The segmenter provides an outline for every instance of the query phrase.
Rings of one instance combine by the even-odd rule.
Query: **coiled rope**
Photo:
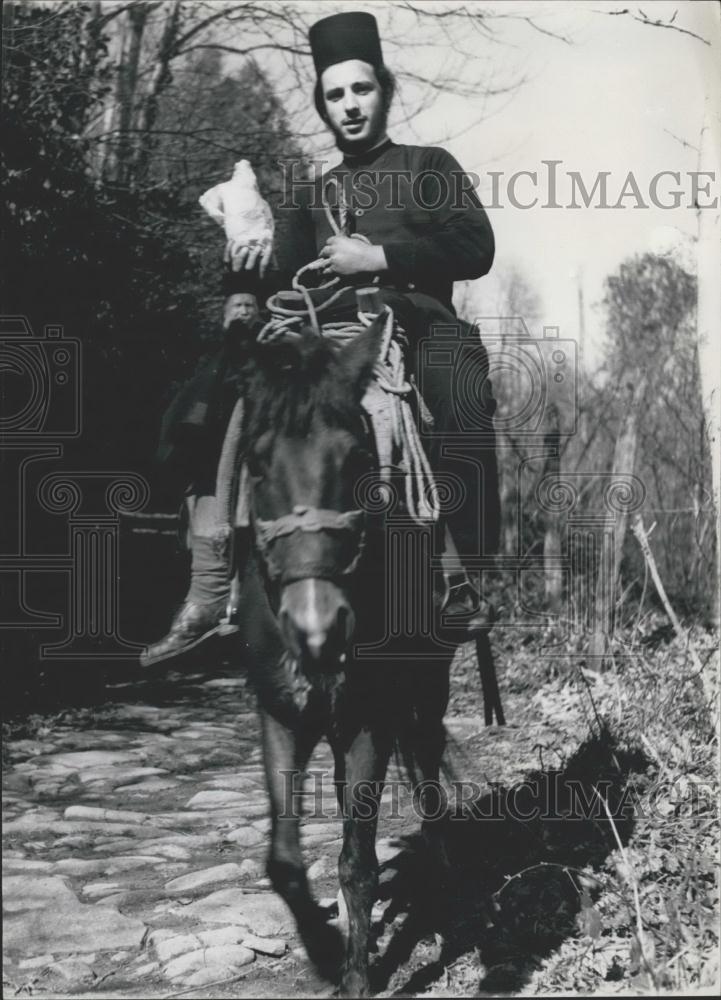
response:
[[[399,468],[403,474],[405,501],[408,514],[418,525],[438,521],[440,509],[433,473],[420,440],[417,425],[408,399],[414,390],[406,378],[403,350],[394,336],[394,317],[391,309],[387,307],[384,335],[372,378],[361,404],[371,420],[378,452],[381,481],[389,482],[394,471]],[[351,341],[377,319],[377,314],[358,310],[358,322],[333,322],[322,324],[320,319],[348,290],[336,276],[316,287],[315,291],[336,290],[320,303],[313,302],[310,290],[302,282],[303,276],[325,268],[327,262],[320,258],[298,269],[292,280],[293,290],[301,295],[305,308],[290,309],[282,304],[282,293],[272,296],[266,304],[272,316],[257,335],[260,343],[301,336],[301,329],[310,326],[317,336],[331,339],[339,348]],[[232,414],[218,473],[218,506],[222,521],[226,511],[231,522],[232,470],[237,453],[243,414],[242,400]],[[327,186],[323,198],[324,211],[334,234],[341,235],[343,230],[336,224],[326,198]],[[239,506],[245,520],[247,512],[245,477],[241,477]],[[342,226],[345,207],[338,192]],[[353,234],[351,238],[369,241],[360,234]]]

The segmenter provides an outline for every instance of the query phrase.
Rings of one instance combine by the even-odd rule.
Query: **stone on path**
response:
[[[48,966],[46,972],[50,975],[58,975],[64,980],[68,982],[81,983],[89,983],[96,979],[96,975],[88,963],[75,957],[70,957],[53,963]]]
[[[134,783],[115,786],[115,792],[120,793],[129,793],[134,796],[144,795],[160,791],[164,791],[176,787],[179,781],[175,778],[162,778],[148,777]]]
[[[155,972],[160,968],[156,962],[148,962],[138,967],[130,974],[130,978],[135,979],[144,979]]]
[[[143,921],[122,915],[115,909],[105,906],[82,904],[68,887],[63,879],[58,877],[9,876],[4,879],[4,902],[6,913],[4,924],[4,945],[9,951],[23,949],[31,940],[34,949],[56,953],[85,952],[139,947],[146,930]]]
[[[45,967],[52,963],[54,960],[54,956],[50,954],[43,955],[21,960],[18,964],[18,968],[22,970]]]
[[[324,877],[332,872],[334,867],[329,857],[324,855],[320,857],[309,866],[307,870],[307,877],[312,881]]]
[[[277,957],[282,956],[287,951],[287,943],[284,939],[278,938],[264,938],[253,935],[248,935],[241,940],[241,944],[251,949],[257,953]]]
[[[237,829],[225,834],[223,839],[238,846],[248,848],[253,847],[267,840],[267,835],[252,827],[241,827]]]
[[[181,895],[209,885],[238,880],[242,874],[240,866],[235,863],[226,863],[183,875],[166,883],[165,890],[168,895]]]
[[[178,810],[174,812],[157,813],[153,815],[153,821],[159,828],[170,829],[180,826],[198,826],[215,822],[224,814],[222,808],[208,811],[200,811],[199,807],[196,811],[188,811]],[[237,807],[233,807],[233,815],[237,815]]]
[[[242,807],[247,801],[247,795],[240,792],[224,789],[210,789],[197,792],[186,804],[186,808],[193,809],[208,809],[235,806]]]
[[[253,962],[255,958],[254,951],[237,944],[229,944],[202,948],[171,960],[163,969],[165,975],[174,981],[181,980],[186,986],[202,986],[219,979],[230,977],[239,969]]]
[[[80,781],[85,784],[107,785],[112,788],[116,788],[125,785],[150,777],[168,774],[167,769],[156,767],[121,767],[112,765],[94,768],[79,773]]]
[[[212,924],[241,925],[251,933],[261,937],[285,937],[295,932],[295,922],[289,910],[280,898],[270,893],[246,893],[236,888],[227,888],[214,893],[185,907],[183,912],[188,917]]]
[[[326,835],[320,835],[310,834],[302,837],[302,844],[303,848],[308,849],[316,848],[321,846],[325,848],[329,847],[334,842]]]
[[[176,934],[166,929],[150,932],[147,942],[160,962],[167,962],[176,957],[197,950],[200,946],[199,938],[192,934]]]
[[[76,858],[70,858],[59,860],[52,865],[54,873],[81,877],[102,874],[110,875],[121,872],[128,871],[150,865],[162,863],[165,859],[161,857],[147,856],[128,856],[115,858],[101,858],[88,860]]]
[[[188,848],[175,844],[164,843],[159,844],[153,840],[144,844],[135,845],[140,849],[146,846],[148,850],[152,850],[154,854],[171,861],[185,861],[190,860],[192,856],[191,852]]]
[[[47,877],[16,875],[5,877],[3,881],[3,909],[6,914],[33,909],[41,909],[47,907],[53,907],[74,901],[75,897],[65,880],[58,877],[49,876]]]
[[[164,863],[166,859],[159,856],[143,855],[145,856],[125,856],[109,859],[104,870],[104,874],[108,875],[112,875],[132,870],[150,865],[159,865]]]
[[[301,827],[301,834],[303,837],[310,836],[325,836],[329,839],[336,838],[342,833],[342,823],[339,821],[335,822],[310,822],[304,823]]]
[[[220,840],[220,835],[214,832],[199,834],[174,833],[163,830],[160,837],[144,843],[143,846],[155,853],[162,853],[163,848],[167,845],[178,846],[191,852],[217,846]]]
[[[90,836],[83,834],[69,834],[56,839],[53,845],[56,848],[61,848],[84,849],[89,847],[93,844],[93,840]],[[127,846],[127,841],[123,840],[124,845]]]
[[[403,853],[409,850],[408,845],[395,839],[385,838],[378,841],[376,845],[376,853],[379,864],[387,864],[394,860]]]
[[[150,819],[149,814],[127,810],[104,809],[99,807],[81,806],[76,806],[67,807],[62,817],[67,820],[81,819],[110,822],[122,822],[142,824]]]
[[[207,732],[207,729],[197,724],[194,728],[182,729],[176,730],[173,734],[173,738],[181,742],[187,740],[191,740],[195,741],[211,739],[215,742],[215,732]]]
[[[10,746],[10,760],[17,760],[37,756],[51,752],[54,748],[52,744],[28,739],[13,740]]]
[[[129,763],[138,761],[138,751],[85,750],[74,752],[54,754],[47,759],[51,765],[59,766],[68,770],[80,771],[100,767],[106,767]]]
[[[264,793],[256,793],[256,797],[252,799],[247,798],[241,808],[243,818],[250,820],[264,819],[268,817],[269,810],[269,806],[266,794]]]
[[[9,858],[5,857],[2,862],[2,868],[3,874],[10,874],[50,872],[53,867],[52,862],[47,861]]]
[[[258,792],[258,784],[254,779],[242,774],[229,774],[207,778],[203,782],[210,788],[238,792],[244,791],[253,792]]]
[[[259,861],[253,858],[245,858],[240,865],[240,874],[242,878],[249,879],[256,879],[262,877],[264,871],[263,867]]]
[[[101,898],[118,892],[121,888],[120,883],[100,882],[95,883],[89,883],[83,886],[81,891],[83,896],[85,896],[92,900]]]
[[[176,957],[205,948],[240,944],[248,935],[247,929],[239,925],[232,925],[211,930],[201,931],[196,934],[180,934],[168,929],[161,929],[151,932],[148,937],[148,943],[160,962],[167,962]]]
[[[243,943],[243,938],[247,936],[246,929],[238,925],[232,925],[211,930],[201,931],[198,935],[200,942],[207,947]]]
[[[111,824],[87,820],[63,820],[32,816],[28,814],[3,824],[3,834],[8,835],[18,833],[22,834],[29,833],[34,834],[40,832],[58,834],[102,833],[117,836],[140,835],[145,836],[160,835],[160,831],[156,831],[153,827],[145,825],[118,823]]]

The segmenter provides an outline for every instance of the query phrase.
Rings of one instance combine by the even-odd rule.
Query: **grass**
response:
[[[718,723],[715,707],[704,703],[686,643],[666,630],[662,616],[649,612],[641,625],[634,621],[635,644],[632,649],[619,640],[610,667],[599,671],[579,657],[543,656],[542,637],[522,645],[512,631],[498,631],[494,641],[504,697],[533,702],[550,726],[565,717],[565,730],[548,748],[565,777],[572,773],[599,794],[593,824],[572,830],[573,850],[559,850],[550,824],[536,831],[547,843],[507,876],[493,894],[501,906],[494,948],[481,938],[478,949],[458,956],[424,995],[435,996],[473,995],[478,989],[529,995],[560,993],[677,993],[710,991],[719,984],[719,808]],[[478,687],[471,656],[455,662],[452,710],[461,711],[470,691]],[[716,636],[697,630],[688,634],[705,665],[718,704],[718,668],[714,661]],[[489,977],[486,954],[501,954],[500,964]],[[516,951],[497,947],[504,934]],[[608,802],[601,791],[611,786],[616,801]],[[526,929],[514,934],[511,925],[520,918]],[[618,766],[615,786],[603,783]],[[529,913],[544,921],[542,927],[529,924]],[[631,807],[619,819],[619,801]],[[538,896],[547,897],[539,911]],[[590,842],[602,830],[597,846]],[[601,762],[606,747],[609,761]],[[571,864],[575,853],[582,862]]]

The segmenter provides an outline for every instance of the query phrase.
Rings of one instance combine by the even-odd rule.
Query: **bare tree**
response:
[[[222,56],[225,72],[235,72],[244,61],[254,59],[266,75],[293,124],[294,137],[319,156],[328,151],[330,140],[308,99],[315,81],[307,38],[309,25],[321,14],[343,8],[331,3],[314,10],[305,5],[282,4],[269,0],[243,0],[239,2],[196,0],[120,0],[103,4],[101,22],[110,33],[112,51],[117,69],[117,84],[90,130],[97,144],[111,147],[97,156],[111,179],[135,185],[145,183],[164,92],[178,73],[190,88],[203,87],[203,79],[191,75],[198,55],[213,52]],[[398,100],[393,112],[396,124],[410,123],[446,92],[469,99],[469,114],[462,131],[466,131],[486,115],[493,101],[512,92],[524,82],[523,73],[512,65],[505,54],[502,61],[492,58],[509,17],[501,8],[452,6],[440,11],[435,5],[415,4],[398,0],[378,8],[386,59],[399,79]],[[415,54],[420,47],[426,54],[421,71]],[[531,16],[522,19],[532,32],[536,26]],[[414,46],[409,52],[408,31],[413,32]],[[450,138],[439,134],[438,141]]]

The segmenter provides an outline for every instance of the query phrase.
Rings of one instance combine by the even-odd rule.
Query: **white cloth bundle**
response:
[[[228,242],[260,249],[260,257],[270,257],[273,245],[274,221],[270,207],[260,194],[256,177],[248,160],[241,160],[235,164],[232,178],[209,189],[200,197],[199,202],[208,215],[224,228]]]

